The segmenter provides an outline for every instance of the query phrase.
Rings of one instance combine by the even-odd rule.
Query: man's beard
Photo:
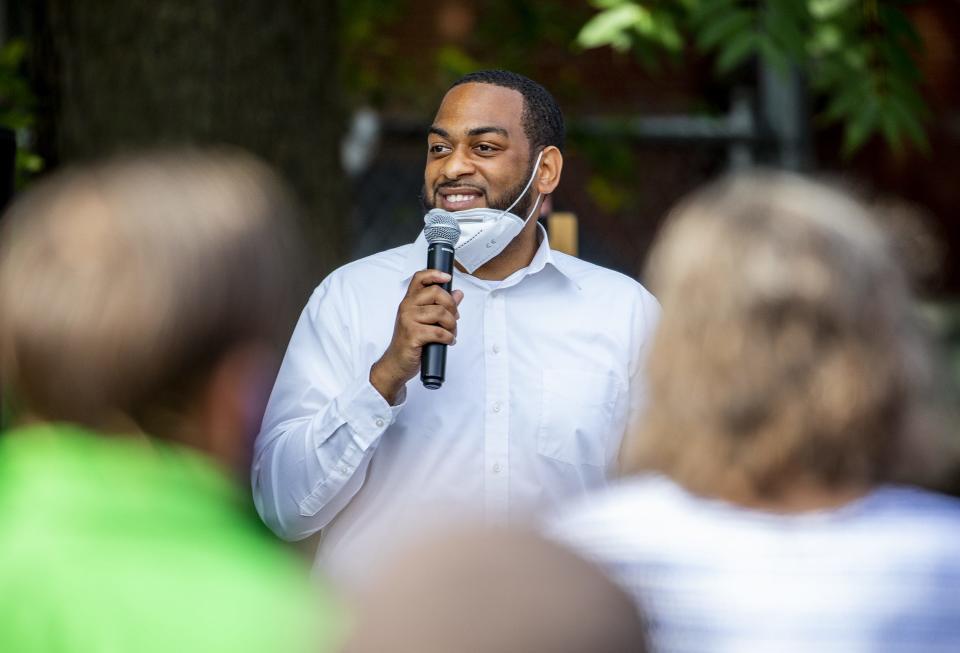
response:
[[[501,195],[495,198],[487,197],[487,206],[492,209],[502,211],[508,209],[524,190],[533,172],[532,165],[528,171],[526,177]],[[533,206],[534,196],[530,187],[527,192],[517,203],[513,208],[513,213],[525,218]],[[419,200],[424,214],[437,207],[428,197],[425,185],[421,189]],[[457,186],[459,182],[448,182],[437,187],[432,194],[432,198],[436,196],[436,191],[445,186]]]

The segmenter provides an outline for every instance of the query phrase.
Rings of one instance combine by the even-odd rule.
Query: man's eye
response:
[[[490,145],[486,144],[478,144],[476,147],[477,150],[482,153],[492,153],[496,151],[496,149]]]
[[[447,146],[440,144],[433,144],[429,146],[428,151],[430,153],[442,153],[448,150]]]

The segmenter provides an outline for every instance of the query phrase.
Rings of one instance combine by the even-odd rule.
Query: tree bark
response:
[[[315,272],[325,272],[345,259],[347,229],[339,151],[342,117],[337,83],[337,2],[299,2],[291,0],[43,0],[34,4],[33,28],[47,93],[45,105],[51,114],[46,122],[47,158],[67,163],[145,147],[184,144],[230,144],[246,148],[277,167],[298,193],[308,215],[307,229]]]

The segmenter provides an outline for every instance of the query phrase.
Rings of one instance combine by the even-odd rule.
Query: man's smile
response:
[[[485,206],[484,197],[484,193],[478,189],[472,187],[462,186],[454,187],[441,187],[436,192],[437,198],[436,203],[438,207],[448,211],[460,211]]]

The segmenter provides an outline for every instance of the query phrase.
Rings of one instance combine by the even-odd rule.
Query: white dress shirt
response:
[[[445,384],[438,390],[425,390],[417,376],[408,383],[399,404],[391,407],[369,382],[370,367],[382,356],[391,339],[397,310],[413,274],[426,266],[426,243],[422,235],[415,243],[370,256],[334,271],[312,294],[293,333],[257,439],[252,476],[255,505],[268,526],[285,539],[301,539],[323,529],[316,562],[328,574],[350,583],[396,542],[449,519],[515,520],[606,483],[608,471],[616,461],[622,437],[644,404],[643,359],[660,309],[656,301],[640,284],[626,276],[551,250],[541,227],[542,241],[530,265],[497,283],[454,272],[453,286],[463,291],[456,345],[448,348]]]

